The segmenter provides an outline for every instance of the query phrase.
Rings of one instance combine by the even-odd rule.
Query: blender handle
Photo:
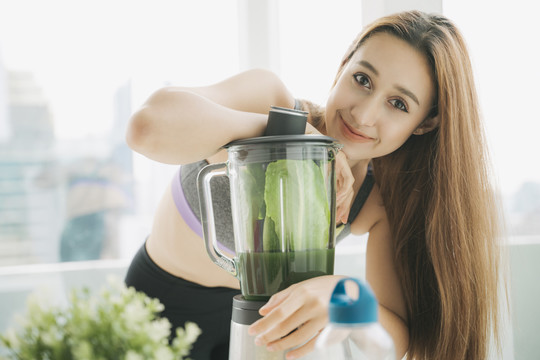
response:
[[[237,273],[235,262],[230,258],[222,253],[217,246],[217,240],[212,199],[210,183],[213,177],[227,176],[227,170],[215,171],[219,169],[227,168],[227,163],[218,163],[214,164],[210,164],[201,169],[198,175],[197,182],[199,197],[201,216],[201,220],[205,244],[207,252],[212,261],[231,274],[236,277]]]

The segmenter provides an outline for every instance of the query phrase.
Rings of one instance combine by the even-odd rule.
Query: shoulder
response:
[[[151,101],[170,100],[177,101],[179,96],[186,93],[199,95],[217,104],[236,110],[248,112],[267,114],[271,105],[293,108],[295,102],[294,98],[281,79],[274,73],[268,70],[262,69],[251,69],[234,75],[210,85],[195,87],[168,86],[159,90],[150,97]]]
[[[216,84],[216,86],[225,85],[229,83],[250,82],[258,82],[262,85],[269,85],[273,87],[283,87],[285,86],[279,76],[275,73],[269,70],[257,68],[244,71],[225,79],[222,81]]]
[[[245,89],[245,95],[249,97],[258,93],[269,94],[273,95],[271,99],[264,98],[264,103],[269,102],[274,105],[292,108],[295,104],[294,98],[288,89],[285,84],[277,74],[269,70],[256,68],[242,72],[213,85],[207,91],[218,91],[226,94],[230,92],[234,93]],[[269,110],[265,108],[266,113]]]
[[[360,212],[351,225],[351,232],[356,235],[368,233],[377,223],[386,221],[386,213],[380,193],[379,188],[375,183],[365,203]]]

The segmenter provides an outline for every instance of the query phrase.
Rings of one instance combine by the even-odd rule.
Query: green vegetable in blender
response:
[[[334,249],[328,249],[329,234],[331,222],[323,166],[312,160],[282,159],[265,164],[259,163],[250,163],[243,170],[241,187],[246,195],[237,194],[245,216],[245,236],[253,241],[250,250],[237,253],[241,286],[244,297],[249,300],[268,300],[270,296],[297,282],[317,276],[333,273],[334,263]]]
[[[262,239],[262,233],[260,234],[253,230],[258,228],[253,222],[257,222],[262,226],[265,215],[264,193],[265,175],[265,170],[262,164],[258,163],[249,164],[240,170],[241,174],[238,178],[240,187],[245,190],[236,194],[240,205],[244,210],[239,212],[241,219],[240,223],[243,227],[241,231],[247,239],[253,239],[254,243]]]
[[[272,234],[262,240],[265,251],[279,250],[282,240],[288,239],[293,251],[298,251],[315,248],[320,249],[327,247],[328,243],[330,220],[330,210],[328,204],[325,181],[321,168],[312,160],[298,160],[286,159],[273,162],[267,165],[265,180],[264,199],[266,206],[266,213],[264,234]],[[274,226],[273,232],[265,227]]]

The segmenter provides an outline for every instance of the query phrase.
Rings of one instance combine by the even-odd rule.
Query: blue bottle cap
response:
[[[332,294],[329,306],[329,319],[331,323],[344,324],[363,324],[378,322],[378,304],[374,294],[369,285],[354,278],[345,278],[338,282]],[[345,282],[351,281],[357,284],[360,296],[356,299],[351,298],[345,291]]]

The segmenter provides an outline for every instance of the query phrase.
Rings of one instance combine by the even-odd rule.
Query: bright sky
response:
[[[196,1],[178,0],[131,1],[125,0],[0,0],[0,60],[8,70],[32,71],[51,105],[58,138],[65,139],[107,134],[112,122],[114,93],[131,78],[138,80],[140,93],[134,100],[136,106],[165,80],[191,85],[202,85],[223,79],[239,70],[237,0]],[[537,157],[540,153],[540,117],[537,107],[540,79],[540,60],[539,29],[536,25],[540,3],[526,0],[488,1],[451,0],[444,2],[444,13],[456,22],[465,35],[471,51],[484,116],[497,172],[504,193],[514,192],[523,181],[540,181],[540,168]],[[339,60],[346,47],[360,29],[359,1],[343,0],[336,2],[300,0],[282,0],[281,4],[280,73],[297,96],[324,101]]]

